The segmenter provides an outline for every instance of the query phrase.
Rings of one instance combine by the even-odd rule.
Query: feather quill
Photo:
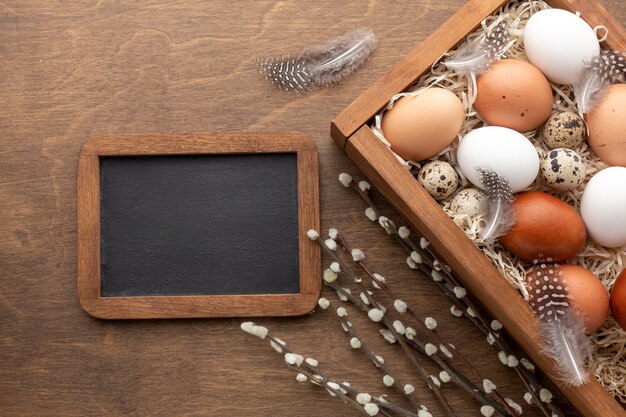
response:
[[[301,93],[320,88],[336,83],[353,72],[363,64],[377,45],[377,40],[372,30],[368,28],[361,28],[346,34],[324,45],[305,50],[302,54],[271,58],[264,58],[257,61],[257,67],[261,73],[269,82],[283,90]]]
[[[531,271],[527,279],[529,294],[529,303],[540,319],[542,335],[546,343],[545,353],[555,360],[558,367],[560,380],[567,385],[578,386],[584,384],[589,378],[589,373],[585,367],[585,360],[591,352],[591,343],[585,332],[584,323],[580,313],[569,305],[566,283],[562,281],[558,265],[552,265],[540,264]]]
[[[481,242],[491,243],[497,238],[505,234],[515,222],[515,217],[511,206],[514,196],[514,194],[507,179],[492,170],[481,168],[477,168],[480,180],[487,195],[487,213],[484,226],[480,229]]]
[[[491,63],[496,60],[501,58],[514,42],[510,38],[510,32],[512,28],[508,15],[503,15],[493,24],[491,29],[486,30],[484,35],[477,39],[467,40],[459,46],[452,56],[442,63],[448,68],[458,73],[467,73],[478,75],[488,68]]]
[[[602,50],[599,55],[584,65],[582,70],[578,79],[573,85],[574,92],[579,112],[581,116],[591,111],[597,102],[601,99],[606,87],[613,83],[626,81],[626,59],[623,53],[612,50]]]

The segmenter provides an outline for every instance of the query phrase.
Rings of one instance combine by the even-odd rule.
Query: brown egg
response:
[[[536,261],[559,262],[573,257],[582,247],[586,238],[586,228],[579,214],[570,206],[558,198],[542,192],[531,191],[518,194],[513,202],[512,207],[515,217],[515,223],[506,235],[500,236],[500,241],[505,248],[523,260],[531,262]]]
[[[529,291],[531,306],[536,307],[543,295],[549,293],[556,294],[560,293],[567,294],[570,306],[574,308],[582,315],[586,331],[590,333],[596,330],[602,325],[609,313],[609,297],[606,289],[597,276],[581,266],[570,264],[542,264],[531,269],[527,274],[526,278]]]
[[[504,59],[494,63],[477,78],[477,95],[474,105],[481,117],[489,124],[511,128],[519,132],[523,132],[535,129],[542,125],[552,113],[553,95],[549,82],[540,70],[528,62],[511,59]]]
[[[454,93],[441,88],[430,88],[415,96],[405,96],[396,101],[391,109],[384,113],[381,126],[385,138],[390,142],[392,150],[401,157],[406,160],[420,161],[435,156],[453,142],[460,130],[465,116],[462,103]]]
[[[622,166],[626,167],[626,139],[625,135],[626,127],[626,84],[614,84],[609,87],[603,96],[590,113],[586,115],[586,119],[589,131],[588,140],[589,145],[601,160],[611,165]]]
[[[626,329],[626,270],[623,270],[617,278],[611,291],[610,300],[611,313],[615,320],[622,328]]]

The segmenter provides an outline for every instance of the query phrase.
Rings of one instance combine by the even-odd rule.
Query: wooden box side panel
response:
[[[544,347],[540,337],[538,321],[523,298],[509,285],[489,261],[451,220],[428,193],[396,159],[390,150],[378,140],[369,127],[364,126],[353,135],[346,145],[346,153],[408,222],[414,228],[429,240],[435,250],[453,269],[463,283],[488,311],[503,324],[505,328],[530,357],[551,379],[556,380],[556,365],[552,359],[540,353]],[[579,387],[560,386],[561,393],[586,417],[626,417],[626,412],[603,388],[599,382],[592,378],[589,382]]]

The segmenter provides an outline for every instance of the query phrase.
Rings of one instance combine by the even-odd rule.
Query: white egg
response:
[[[532,143],[520,133],[511,129],[497,126],[489,126],[476,129],[467,134],[461,141],[457,150],[457,162],[462,172],[471,183],[480,188],[484,188],[477,170],[479,168],[493,170],[505,178],[515,193],[521,191],[533,183],[539,171],[539,157]]]
[[[626,167],[609,167],[594,175],[585,187],[582,197],[580,206],[581,216],[587,228],[589,235],[599,244],[608,247],[620,247],[626,244]]]
[[[584,20],[572,13],[561,9],[547,9],[535,13],[528,21],[524,31],[524,39],[525,51],[530,62],[541,70],[551,81],[562,84],[571,84],[577,80],[584,63],[599,54],[600,48],[598,40],[593,30]]]

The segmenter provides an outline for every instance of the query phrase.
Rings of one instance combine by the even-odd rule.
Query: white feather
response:
[[[327,86],[340,80],[353,72],[362,65],[377,45],[377,40],[372,30],[368,28],[362,28],[353,31],[321,46],[307,49],[301,55],[276,58],[266,58],[258,61],[257,66],[268,81],[286,91],[294,91],[300,93]]]
[[[488,169],[478,168],[477,170],[480,176],[482,185],[487,195],[487,211],[485,219],[485,225],[480,229],[481,242],[491,243],[497,238],[507,233],[515,222],[514,212],[511,206],[513,199],[513,192],[508,182],[505,178],[494,171]]]
[[[584,361],[589,355],[591,351],[591,343],[585,333],[584,323],[579,314],[574,308],[568,308],[563,317],[558,320],[548,321],[542,321],[542,330],[547,346],[546,353],[556,361],[560,372],[559,379],[567,385],[578,386],[584,384],[589,378],[589,374],[585,367]]]
[[[602,77],[592,68],[586,68],[581,74],[577,82],[576,81],[573,85],[574,92],[580,116],[582,117],[591,111],[595,105],[601,98],[603,90],[608,86],[608,82],[604,81]]]
[[[451,70],[461,74],[470,73],[479,74],[483,72],[491,63],[486,50],[482,48],[478,43],[466,42],[458,47],[454,55],[448,60],[444,61],[444,65]]]

